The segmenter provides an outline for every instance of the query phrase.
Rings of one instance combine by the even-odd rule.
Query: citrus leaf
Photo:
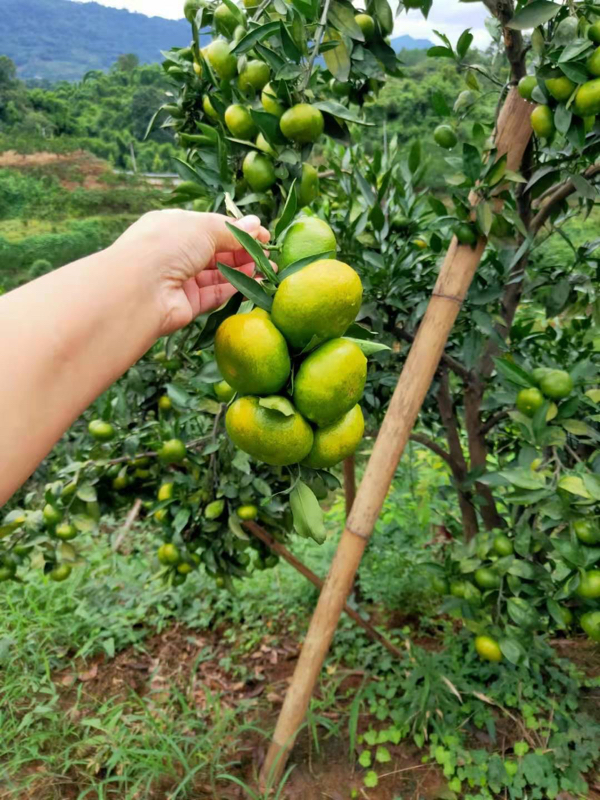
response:
[[[584,421],[573,419],[568,419],[563,421],[562,425],[568,432],[576,436],[582,436],[593,437],[594,432]]]
[[[297,64],[300,62],[302,55],[288,29],[284,23],[280,20],[280,30],[279,32],[283,50],[285,54],[289,59]]]
[[[275,238],[278,239],[293,219],[297,209],[297,202],[296,179],[294,179],[289,191],[283,211],[275,227]]]
[[[219,270],[228,281],[245,297],[253,302],[258,306],[269,312],[272,306],[272,299],[261,287],[257,282],[243,273],[231,267],[218,263],[217,266]]]
[[[258,270],[272,283],[276,285],[278,280],[273,268],[263,250],[261,244],[254,239],[250,234],[231,224],[226,222],[226,226],[228,229],[247,252],[254,261]]]
[[[335,251],[325,251],[325,252],[318,254],[305,257],[294,262],[285,268],[279,275],[279,280],[281,281],[312,263],[319,260],[333,258],[335,257]]]
[[[377,352],[386,351],[391,351],[390,347],[382,343],[359,338],[357,339],[345,336],[344,339],[357,345],[366,357]]]
[[[290,496],[290,503],[295,528],[300,535],[306,537],[312,537],[319,545],[325,541],[326,533],[323,518],[323,513],[316,497],[310,487],[302,481],[298,481]]]
[[[342,82],[346,82],[349,76],[351,64],[349,51],[344,41],[340,38],[338,45],[334,48],[323,53],[323,57],[325,61],[328,70],[336,79]],[[337,39],[337,36],[330,36],[328,40]]]
[[[578,58],[583,53],[593,46],[592,40],[585,38],[587,39],[577,39],[566,46],[562,52],[557,62],[562,65],[566,62],[572,61]]]
[[[95,488],[89,483],[84,483],[77,488],[77,497],[81,500],[85,502],[97,502],[97,493]]]
[[[454,58],[454,52],[449,48],[437,45],[432,47],[427,50],[427,56],[429,57],[438,58],[442,57],[449,58]]]
[[[515,385],[528,388],[536,385],[532,377],[524,370],[513,362],[506,359],[494,359],[495,366],[499,373],[510,382]]]
[[[224,306],[210,314],[200,335],[196,341],[194,349],[203,349],[209,347],[214,341],[215,335],[218,328],[223,320],[237,312],[242,301],[242,296],[238,293],[231,298]]]
[[[572,494],[588,499],[592,499],[592,498],[581,477],[573,475],[568,476],[563,476],[558,483],[558,488],[562,489]]]
[[[286,417],[293,416],[295,412],[295,410],[291,402],[286,398],[282,396],[272,396],[270,397],[260,398],[258,402],[260,406],[281,414]]]
[[[467,29],[463,31],[456,44],[456,50],[460,58],[464,58],[467,52],[473,41],[473,36],[470,32],[471,29]]]
[[[267,23],[251,31],[242,38],[230,52],[234,55],[240,55],[249,51],[258,43],[271,36],[279,32],[280,26],[278,21]]]
[[[506,27],[518,30],[525,30],[533,28],[543,24],[553,18],[561,10],[563,6],[546,0],[534,0],[519,11],[513,17],[507,24]]]
[[[351,38],[361,42],[365,41],[364,35],[361,29],[355,20],[355,12],[353,8],[335,0],[332,0],[328,14],[328,20],[339,32],[347,35]]]
[[[527,662],[527,653],[521,644],[514,639],[510,638],[507,638],[500,640],[499,645],[502,653],[507,660],[516,665]]]
[[[311,104],[313,107],[331,114],[344,120],[365,126],[373,127],[376,124],[367,121],[360,117],[353,111],[340,103],[332,100],[325,100],[317,102]]]
[[[345,334],[350,338],[354,340],[361,339],[371,339],[376,338],[377,334],[373,331],[355,322],[350,325]]]
[[[387,0],[374,0],[374,7],[375,15],[380,25],[383,32],[387,35],[391,34],[394,26],[394,21],[392,11]]]

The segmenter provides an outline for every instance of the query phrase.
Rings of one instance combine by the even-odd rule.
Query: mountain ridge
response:
[[[162,59],[161,52],[173,46],[184,46],[190,42],[190,29],[186,19],[172,20],[103,6],[95,2],[78,3],[71,0],[3,0],[0,18],[0,55],[7,55],[15,62],[19,77],[24,79],[67,80],[79,80],[87,71],[95,69],[106,70],[124,53],[134,53],[142,63],[156,63]],[[430,46],[431,42],[404,35],[392,39],[393,49],[423,49]]]

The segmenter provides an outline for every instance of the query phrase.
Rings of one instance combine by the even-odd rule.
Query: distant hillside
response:
[[[433,43],[426,39],[415,39],[409,35],[401,35],[403,36],[396,37],[391,40],[391,45],[396,52],[403,50],[427,49],[433,45]]]
[[[80,3],[69,0],[0,0],[0,54],[8,55],[17,65],[19,78],[61,79],[72,80],[81,78],[90,69],[108,69],[122,53],[135,53],[143,64],[161,61],[160,51],[175,46],[184,46],[190,42],[190,28],[185,20],[174,21],[106,7],[94,2]],[[429,41],[401,35],[391,42],[395,49],[421,49],[431,46]],[[180,2],[180,0],[165,0],[165,2]]]
[[[122,53],[135,53],[143,64],[161,60],[160,50],[188,44],[191,38],[189,25],[185,20],[175,21],[105,7],[95,3],[79,3],[68,0],[1,0],[0,5],[0,53],[7,55],[16,63],[20,78],[77,79],[91,69],[108,69]]]

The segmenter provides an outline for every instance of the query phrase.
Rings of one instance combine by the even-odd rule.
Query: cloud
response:
[[[484,21],[488,14],[484,6],[478,3],[461,3],[456,0],[446,0],[442,3],[434,3],[428,18],[424,19],[419,11],[402,12],[396,19],[393,36],[407,34],[415,38],[428,38],[436,43],[440,42],[432,31],[437,30],[446,35],[454,44],[465,28],[470,28],[474,38],[474,46],[484,48],[490,43],[491,39],[484,25]]]
[[[457,0],[446,0],[442,3],[434,3],[428,19],[426,21],[419,11],[403,12],[395,21],[394,36],[408,34],[415,38],[427,38],[433,41],[438,41],[432,31],[437,29],[446,34],[452,42],[456,41],[464,29],[470,27],[474,36],[474,46],[485,48],[491,39],[484,26],[484,20],[487,14],[485,9],[480,3],[461,3]],[[94,0],[102,5],[124,9],[145,14],[149,16],[160,16],[173,19],[182,18],[183,0]],[[75,2],[90,2],[93,0],[75,0]]]

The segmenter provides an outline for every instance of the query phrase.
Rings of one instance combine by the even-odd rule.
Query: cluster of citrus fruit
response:
[[[573,389],[573,381],[570,375],[562,370],[540,367],[532,370],[532,376],[538,387],[524,388],[517,394],[516,406],[519,411],[526,416],[532,418],[539,409],[549,400],[551,401],[547,414],[548,421],[557,415],[557,407],[555,401],[559,401],[568,397]]]
[[[539,103],[531,114],[531,124],[534,131],[540,138],[551,139],[557,130],[555,116],[557,105],[563,105],[580,120],[585,134],[594,128],[596,116],[600,111],[600,46],[594,46],[600,44],[600,22],[591,23],[584,17],[568,16],[557,25],[551,42],[550,63],[543,66],[537,75],[528,75],[519,80],[518,92],[524,99]],[[543,52],[546,46],[543,40],[537,45],[534,35],[541,36],[537,29],[532,38],[533,47]],[[576,41],[581,42],[572,58],[564,58],[570,52],[566,49]]]
[[[539,617],[533,603],[519,595],[512,597],[511,589],[520,586],[519,570],[514,570],[515,557],[513,540],[505,533],[499,532],[490,540],[491,547],[485,546],[485,562],[474,571],[470,577],[460,576],[449,581],[436,574],[432,580],[432,588],[440,594],[447,594],[478,606],[486,603],[496,605],[500,592],[512,605],[512,620],[521,628],[533,631],[539,624]],[[580,570],[579,580],[574,593],[579,601],[586,603],[600,598],[600,569]],[[475,639],[475,648],[481,659],[498,662],[503,658],[500,642],[489,634],[480,634]],[[582,517],[574,521],[573,530],[581,541],[591,545],[600,543],[600,528],[596,519]],[[582,629],[595,641],[600,641],[600,610],[584,610],[578,620]],[[575,620],[572,608],[567,605],[555,604],[555,613],[563,628],[571,626]],[[512,559],[513,571],[504,580],[498,566],[501,559]],[[482,543],[487,541],[487,534],[483,534]]]
[[[279,466],[301,463],[316,469],[332,467],[354,452],[364,433],[363,416],[359,405],[366,379],[367,363],[361,347],[343,336],[357,315],[362,301],[362,284],[353,267],[333,258],[319,258],[301,269],[283,273],[269,312],[259,308],[227,318],[216,331],[215,357],[224,380],[238,396],[229,406],[226,416],[226,428],[231,439],[239,448],[264,463]],[[322,219],[304,216],[291,225],[282,244],[280,263],[282,269],[299,260],[325,253],[336,254],[336,241],[332,230]]]

